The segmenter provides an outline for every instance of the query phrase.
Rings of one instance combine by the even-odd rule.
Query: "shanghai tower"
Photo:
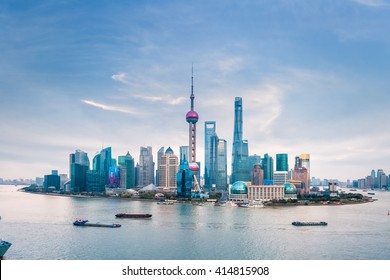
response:
[[[248,158],[248,141],[243,139],[243,120],[242,97],[236,97],[234,106],[235,110],[234,121],[234,135],[233,139],[232,160],[232,173],[230,183],[233,183],[237,181],[250,181],[250,170]]]

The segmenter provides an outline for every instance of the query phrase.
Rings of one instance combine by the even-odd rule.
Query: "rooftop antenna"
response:
[[[192,69],[191,84],[191,97],[190,95],[191,103],[191,109],[193,112],[194,108],[194,98],[193,87],[194,89],[193,82],[193,63],[192,65]]]

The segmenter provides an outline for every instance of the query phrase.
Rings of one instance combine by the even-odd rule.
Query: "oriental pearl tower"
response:
[[[195,98],[193,90],[193,69],[192,67],[191,88],[191,93],[190,97],[191,103],[190,111],[186,114],[186,120],[189,124],[189,150],[190,148],[189,155],[189,168],[193,173],[193,191],[198,192],[200,192],[200,188],[196,178],[196,173],[199,172],[199,167],[196,161],[196,124],[198,121],[199,117],[198,113],[194,110],[194,100]]]

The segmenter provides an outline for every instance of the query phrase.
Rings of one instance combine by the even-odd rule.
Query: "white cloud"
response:
[[[136,95],[132,95],[132,97],[143,100],[153,102],[160,102],[171,105],[178,105],[184,102],[184,101],[188,99],[185,97],[180,97],[174,98],[170,95],[162,96],[154,96]]]
[[[89,100],[80,100],[84,103],[104,110],[111,111],[119,112],[134,115],[138,113],[133,109],[131,108],[126,108],[114,106],[107,105],[99,103]]]
[[[127,84],[129,82],[126,80],[127,74],[125,73],[117,73],[119,74],[114,74],[112,75],[112,79],[119,82]]]

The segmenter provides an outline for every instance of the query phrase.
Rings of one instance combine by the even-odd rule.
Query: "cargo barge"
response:
[[[291,225],[298,226],[326,226],[327,224],[327,222],[322,222],[324,221],[318,222],[303,222],[295,221],[291,223],[293,224]]]
[[[95,223],[91,223],[87,220],[83,220],[79,219],[74,222],[73,223],[74,226],[81,226],[98,227],[105,227],[114,228],[121,227],[121,225],[119,224],[109,224]]]
[[[118,218],[151,218],[152,216],[152,214],[132,214],[121,213],[114,215]]]

